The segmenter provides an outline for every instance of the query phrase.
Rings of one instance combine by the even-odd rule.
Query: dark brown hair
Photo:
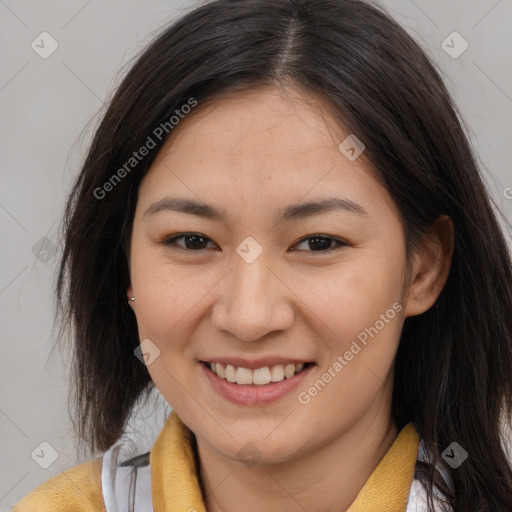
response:
[[[138,187],[166,138],[155,139],[156,147],[99,199],[97,192],[174,112],[193,98],[201,105],[231,91],[290,83],[324,99],[338,120],[366,144],[365,153],[401,213],[409,257],[433,221],[442,213],[451,216],[456,231],[450,275],[436,303],[425,313],[405,320],[396,360],[392,410],[398,428],[412,421],[434,458],[423,467],[428,490],[434,483],[445,489],[446,500],[460,512],[512,510],[512,471],[499,435],[509,431],[512,412],[512,281],[511,258],[459,115],[437,71],[417,43],[380,6],[361,0],[216,0],[195,8],[163,31],[139,57],[109,102],[70,196],[64,216],[64,248],[55,290],[62,325],[72,326],[77,432],[91,449],[107,450],[120,436],[134,406],[153,386],[147,369],[133,354],[139,343],[136,320],[125,299],[129,278],[127,255]],[[470,454],[464,463],[450,472],[456,492],[446,488],[433,467],[441,452],[455,440]]]

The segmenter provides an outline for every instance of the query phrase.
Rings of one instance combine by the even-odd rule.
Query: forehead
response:
[[[297,200],[307,195],[312,196],[336,191],[351,195],[354,201],[363,200],[362,195],[386,195],[386,191],[375,180],[371,166],[364,153],[354,160],[349,160],[337,146],[351,134],[331,114],[329,106],[316,97],[295,89],[283,89],[278,86],[238,92],[198,106],[176,125],[141,184],[141,197],[150,195],[153,200],[165,189],[203,198],[222,195],[224,204],[235,204],[237,200],[259,197],[258,205],[268,209],[268,202],[279,203],[284,196]]]
[[[329,108],[318,98],[294,88],[285,88],[276,86],[231,93],[199,105],[181,121],[171,134],[163,149],[172,152],[174,148],[184,149],[191,146],[202,151],[258,156],[283,155],[290,153],[301,155],[340,138],[344,131],[329,113]]]

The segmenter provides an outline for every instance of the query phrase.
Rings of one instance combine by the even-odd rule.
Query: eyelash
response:
[[[201,252],[207,250],[207,248],[195,249],[190,249],[176,243],[177,240],[188,237],[197,236],[207,241],[211,241],[209,238],[199,233],[185,233],[168,238],[162,241],[161,244],[172,249],[182,250],[192,252]],[[340,239],[319,234],[314,234],[300,240],[294,245],[297,245],[303,242],[314,239],[330,240],[338,244],[325,250],[315,251],[306,251],[304,252],[319,253],[330,253],[345,246],[350,246],[353,245]]]

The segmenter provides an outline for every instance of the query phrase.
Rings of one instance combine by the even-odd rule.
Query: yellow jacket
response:
[[[185,512],[189,511],[206,512],[200,489],[192,442],[192,433],[172,410],[149,455],[152,504],[154,512]],[[394,442],[363,487],[347,512],[402,512],[406,510],[414,474],[419,444],[419,435],[411,423],[403,428]],[[15,505],[11,512],[93,512],[106,511],[102,487],[102,456],[74,467],[52,478],[35,489]]]

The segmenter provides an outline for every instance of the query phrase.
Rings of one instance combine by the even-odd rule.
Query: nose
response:
[[[286,285],[274,264],[271,269],[270,262],[262,253],[255,261],[249,263],[239,256],[235,255],[232,269],[222,281],[220,294],[212,312],[212,324],[217,329],[228,333],[240,340],[247,341],[257,341],[273,331],[283,331],[290,327],[294,320],[293,293]]]

